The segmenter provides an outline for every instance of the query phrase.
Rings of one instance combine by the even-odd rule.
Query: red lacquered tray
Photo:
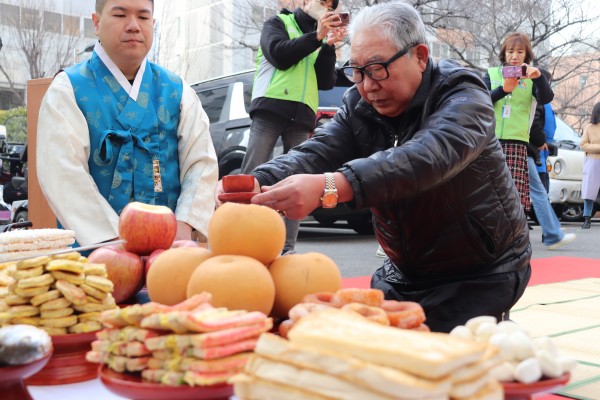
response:
[[[234,192],[232,193],[223,193],[218,195],[218,199],[223,202],[231,202],[249,204],[252,197],[259,193],[251,192]]]
[[[1,398],[4,400],[33,400],[27,389],[23,380],[34,374],[43,368],[51,358],[52,352],[49,352],[46,356],[42,358],[27,364],[21,365],[0,367],[0,388]]]
[[[51,336],[54,349],[54,353],[50,360],[43,369],[26,380],[27,385],[56,385],[73,383],[85,381],[93,379],[97,377],[98,364],[88,362],[85,358],[86,353],[91,350],[91,342],[96,339],[96,332]]]
[[[138,400],[162,400],[166,399],[189,400],[221,400],[225,400],[230,398],[234,392],[232,385],[225,384],[206,386],[170,386],[142,381],[141,375],[126,373],[118,373],[112,370],[103,364],[97,371],[101,381],[108,390],[117,395],[131,399]]]
[[[566,385],[570,378],[570,373],[566,373],[559,377],[550,379],[545,379],[529,384],[514,382],[502,382],[505,394],[505,400],[524,400],[532,399],[534,394],[536,395],[550,392]]]

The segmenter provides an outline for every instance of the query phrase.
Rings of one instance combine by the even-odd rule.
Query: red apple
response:
[[[118,227],[119,231],[119,236],[127,242],[124,245],[125,250],[141,255],[148,255],[157,249],[166,249],[170,248],[175,238],[177,231],[177,220],[172,210],[165,206],[150,205],[138,202],[133,202],[124,207],[120,215]]]
[[[151,265],[158,256],[159,255],[165,251],[165,249],[157,249],[152,252],[149,256],[142,258],[145,258],[145,274],[147,275]]]
[[[117,304],[120,303],[136,294],[142,287],[144,280],[144,263],[139,255],[123,250],[117,248],[107,247],[95,249],[88,257],[89,263],[105,263],[108,274],[108,278],[113,282],[114,286],[113,296]]]
[[[171,248],[188,247],[202,247],[196,241],[192,240],[175,240],[171,246]]]

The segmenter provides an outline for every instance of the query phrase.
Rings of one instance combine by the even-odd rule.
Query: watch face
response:
[[[322,200],[322,207],[327,208],[332,208],[336,206],[338,197],[337,194],[333,193],[327,193],[323,195]]]

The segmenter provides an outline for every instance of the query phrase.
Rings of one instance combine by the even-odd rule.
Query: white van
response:
[[[6,142],[7,138],[7,133],[6,128],[4,125],[0,125],[0,142]]]

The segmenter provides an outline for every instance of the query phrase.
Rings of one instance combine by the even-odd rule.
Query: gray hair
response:
[[[351,41],[357,31],[372,29],[374,26],[389,43],[400,49],[412,43],[418,43],[427,44],[425,27],[419,12],[411,5],[403,1],[397,1],[397,2],[377,4],[360,10],[357,15],[353,16],[349,29],[349,37]]]

